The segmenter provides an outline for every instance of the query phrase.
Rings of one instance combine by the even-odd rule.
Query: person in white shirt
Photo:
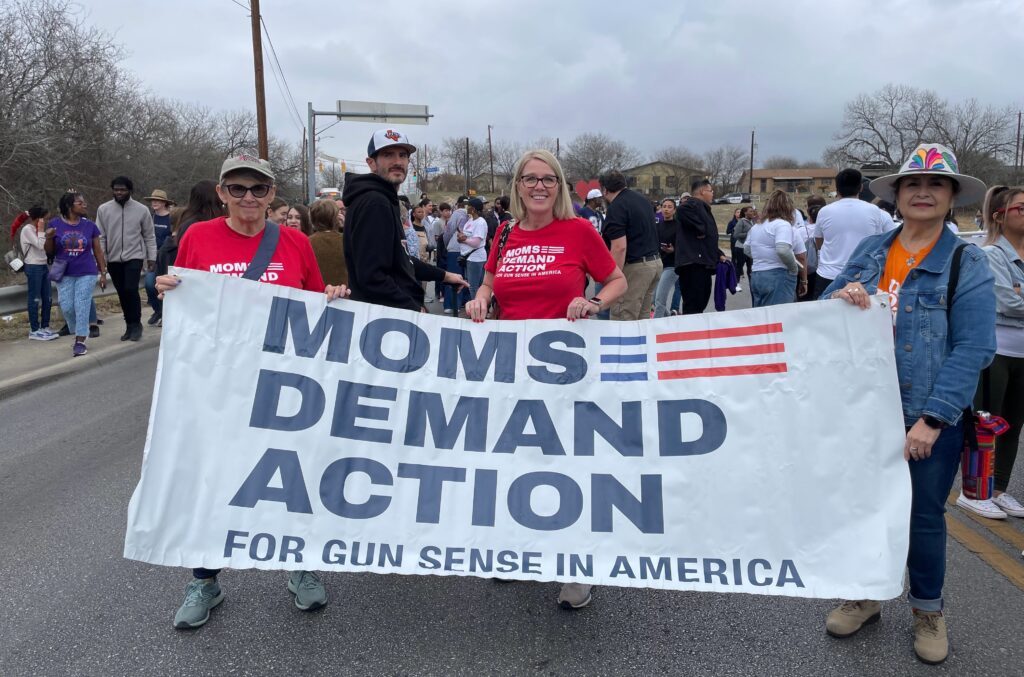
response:
[[[777,189],[768,197],[763,211],[764,219],[753,227],[745,241],[744,252],[752,258],[751,292],[753,308],[794,302],[796,298],[807,294],[806,247],[796,232],[793,203],[786,192]]]
[[[460,256],[465,258],[467,275],[470,287],[470,297],[475,298],[477,290],[483,280],[484,268],[487,258],[487,253],[485,248],[488,231],[487,223],[483,216],[484,201],[480,198],[474,197],[468,201],[467,212],[469,219],[459,230],[457,237],[460,247]]]
[[[48,271],[47,255],[45,251],[45,242],[48,236],[52,237],[54,230],[45,226],[49,213],[44,207],[34,206],[28,210],[28,218],[16,235],[19,241],[24,260],[24,271],[28,279],[27,290],[27,307],[30,324],[29,340],[50,341],[58,338],[58,333],[52,331],[49,326],[51,315],[51,288]]]
[[[816,300],[821,294],[842,271],[856,247],[864,238],[894,229],[895,225],[891,217],[877,206],[859,199],[862,181],[862,175],[858,169],[848,168],[840,171],[835,178],[837,192],[841,199],[822,208],[816,220],[814,236],[816,245],[819,251],[816,282],[813,296]]]

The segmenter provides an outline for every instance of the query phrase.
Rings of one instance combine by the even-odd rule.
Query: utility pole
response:
[[[465,172],[466,190],[466,194],[469,195],[470,187],[470,142],[469,137],[466,137],[465,142]]]
[[[1022,124],[1022,112],[1018,111],[1018,119],[1017,132],[1015,142],[1014,180],[1015,184],[1019,180],[1019,176],[1022,164],[1024,166],[1024,157],[1022,157],[1024,149],[1022,146],[1021,130]]]
[[[560,159],[560,140],[557,136],[556,139],[556,159]]]
[[[261,159],[269,159],[264,79],[260,19],[259,0],[250,0],[254,66],[255,76],[258,140],[258,154]]]
[[[755,130],[752,130],[751,135],[750,158],[748,180],[748,193],[753,193],[752,187],[753,183],[754,151],[755,147]]]
[[[495,193],[494,170],[493,152],[492,143],[492,139],[491,135],[492,125],[487,125],[488,133],[488,143],[489,157],[491,181],[490,180],[491,192]]]

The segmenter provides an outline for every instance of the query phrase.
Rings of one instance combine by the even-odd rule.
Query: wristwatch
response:
[[[938,430],[943,430],[948,427],[948,424],[930,415],[922,415],[922,419],[927,426],[933,429]]]
[[[603,300],[597,296],[591,297],[588,301],[596,305],[600,308],[603,304]]]

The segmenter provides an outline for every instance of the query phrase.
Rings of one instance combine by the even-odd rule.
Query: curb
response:
[[[127,341],[121,344],[90,350],[85,356],[74,358],[68,356],[68,361],[49,365],[0,382],[0,401],[72,374],[82,373],[97,367],[109,365],[125,357],[145,349],[159,346],[159,334],[150,334],[155,337],[147,340],[146,334],[139,342]]]

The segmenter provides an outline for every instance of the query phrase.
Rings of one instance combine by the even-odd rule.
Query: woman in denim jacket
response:
[[[991,519],[1004,519],[1008,516],[1024,517],[1024,506],[1014,497],[1006,493],[1017,454],[1024,416],[1024,297],[1021,292],[1024,281],[1024,187],[995,186],[986,195],[984,211],[988,235],[984,249],[995,280],[996,312],[996,355],[990,367],[986,369],[975,398],[976,408],[1000,416],[1008,422],[1010,428],[996,439],[993,499],[973,501],[961,494],[956,505]]]
[[[946,629],[942,615],[946,538],[944,506],[958,469],[964,437],[964,410],[971,404],[980,371],[990,363],[995,350],[995,300],[992,275],[986,255],[974,245],[965,245],[961,253],[959,279],[952,300],[947,294],[954,251],[962,245],[958,237],[944,226],[944,217],[953,205],[974,203],[984,196],[985,185],[975,178],[959,174],[955,157],[946,147],[934,144],[921,144],[896,174],[873,180],[869,188],[883,200],[895,201],[904,220],[901,228],[862,240],[838,278],[824,291],[822,298],[838,298],[867,309],[875,293],[888,292],[893,317],[897,373],[907,434],[904,451],[911,475],[912,499],[908,560],[915,652],[921,661],[936,665],[948,656]],[[825,626],[830,635],[846,638],[880,617],[880,603],[872,600],[847,601],[830,613]]]

